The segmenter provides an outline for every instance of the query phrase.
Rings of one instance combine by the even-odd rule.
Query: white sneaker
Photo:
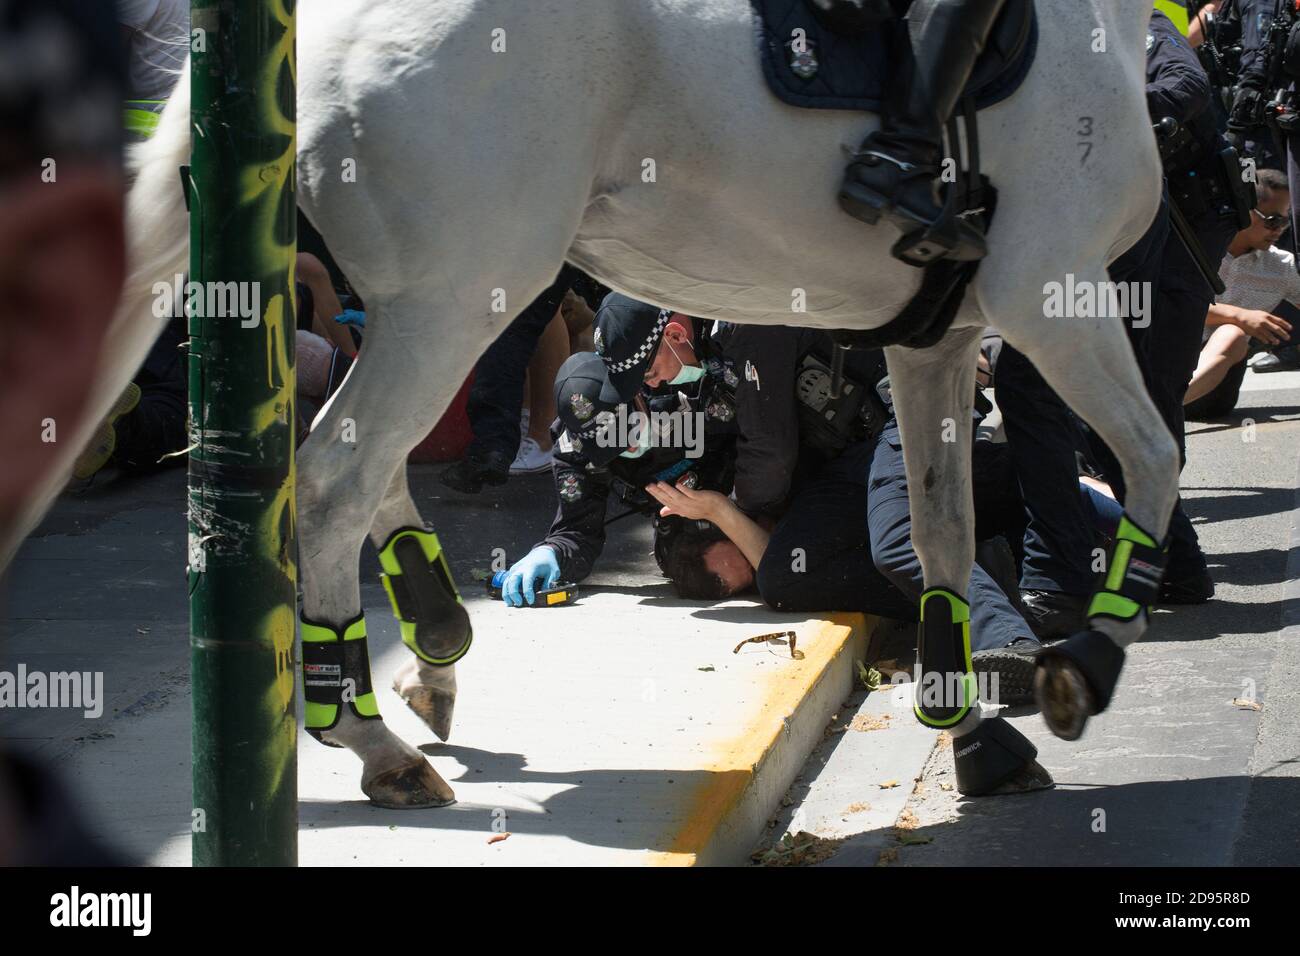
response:
[[[517,455],[510,468],[510,474],[515,475],[539,473],[550,470],[552,466],[552,455],[549,450],[543,451],[535,440],[530,437],[523,437]]]

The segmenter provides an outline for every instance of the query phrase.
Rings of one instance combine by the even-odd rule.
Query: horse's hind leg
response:
[[[913,544],[922,567],[925,587],[921,601],[915,715],[924,725],[952,732],[958,791],[973,796],[1037,789],[1051,784],[1051,777],[1037,764],[1035,747],[1000,716],[981,717],[978,688],[971,661],[969,604],[965,601],[975,549],[971,470],[971,413],[980,328],[951,330],[936,346],[921,350],[893,347],[886,349],[894,407],[899,420],[910,500]]]
[[[1056,392],[1096,431],[1118,457],[1127,489],[1125,511],[1101,579],[1088,607],[1090,629],[1039,654],[1035,691],[1046,722],[1055,734],[1071,741],[1081,735],[1089,715],[1102,712],[1109,703],[1124,662],[1125,648],[1140,638],[1147,625],[1147,608],[1157,597],[1164,566],[1163,545],[1178,486],[1178,448],[1145,389],[1122,324],[1118,317],[1047,319],[1041,313],[1041,300],[1038,313],[1020,321],[997,322],[1009,342],[1029,357]],[[1102,290],[1106,272],[1075,269],[1075,288],[1089,281]]]
[[[410,553],[427,553],[428,541],[399,472],[409,451],[428,431],[450,401],[467,368],[493,333],[487,321],[440,325],[425,318],[431,297],[411,295],[370,300],[373,329],[351,375],[320,417],[301,451],[298,484],[300,557],[303,587],[303,658],[308,730],[324,743],[350,748],[363,762],[362,789],[377,805],[395,807],[439,806],[453,800],[452,791],[421,753],[391,732],[382,721],[370,681],[358,577],[358,554],[364,537],[382,510],[386,521],[413,529],[398,557],[393,577],[410,616],[433,620],[440,611],[449,625],[440,635],[420,634],[435,657],[440,637],[457,633],[458,650],[468,636],[468,620],[435,599],[430,604],[425,583],[434,560],[417,566]],[[422,335],[397,335],[415,316],[428,323]]]

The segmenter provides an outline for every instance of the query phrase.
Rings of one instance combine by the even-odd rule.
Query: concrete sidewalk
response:
[[[850,692],[866,638],[866,621],[858,614],[819,619],[775,614],[749,601],[705,607],[677,600],[652,564],[647,522],[631,519],[613,524],[606,556],[574,607],[514,611],[483,596],[481,580],[497,547],[516,558],[544,532],[552,511],[549,476],[520,479],[478,500],[441,489],[431,468],[416,468],[411,485],[447,547],[475,622],[476,646],[458,670],[460,693],[452,741],[441,745],[389,688],[391,675],[407,654],[378,582],[373,552],[363,554],[363,592],[381,710],[393,730],[423,749],[457,792],[458,803],[439,810],[389,811],[372,808],[359,791],[359,760],[299,736],[300,856],[302,864],[675,864],[743,862],[777,810],[783,794]],[[142,860],[171,866],[189,863],[190,733],[183,471],[140,480],[103,482],[69,492],[23,550],[8,580],[0,669],[103,671],[107,701],[99,720],[66,709],[5,712],[5,744],[23,745],[61,766],[85,802],[97,833]],[[794,629],[799,660],[785,643],[736,645],[750,636]]]

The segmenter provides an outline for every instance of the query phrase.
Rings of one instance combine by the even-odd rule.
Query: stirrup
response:
[[[987,253],[987,246],[983,233],[946,209],[944,213],[938,220],[927,227],[919,227],[905,233],[891,248],[891,255],[908,265],[923,268],[940,259],[964,262],[975,261],[983,258]]]
[[[959,166],[959,177],[949,186],[940,216],[932,223],[904,229],[904,234],[891,249],[891,255],[909,265],[923,268],[942,258],[957,262],[976,262],[988,254],[985,234],[991,214],[986,205],[986,190],[979,166],[978,129],[974,99],[967,95],[945,125],[947,141],[954,156],[960,160],[959,117],[965,129],[966,163]]]

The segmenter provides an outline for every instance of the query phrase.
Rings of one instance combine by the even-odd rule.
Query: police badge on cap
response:
[[[624,450],[601,439],[601,428],[607,429],[615,419],[614,411],[621,403],[618,393],[610,381],[604,362],[595,353],[577,353],[566,360],[557,374],[554,393],[558,419],[563,429],[562,444],[566,441],[573,453],[581,454],[592,466],[601,467]]]
[[[586,396],[580,393],[575,393],[570,396],[570,406],[576,418],[580,421],[585,421],[591,418],[594,408],[592,401]]]

